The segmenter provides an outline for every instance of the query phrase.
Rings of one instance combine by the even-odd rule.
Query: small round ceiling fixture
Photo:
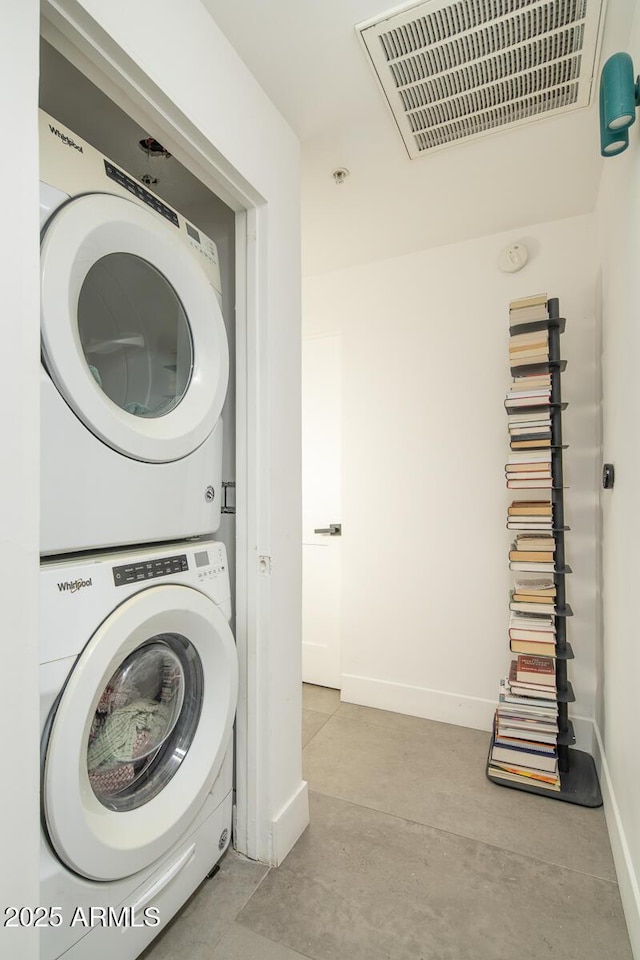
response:
[[[523,268],[528,260],[528,250],[525,244],[519,243],[515,243],[504,248],[501,252],[498,258],[498,266],[501,271],[509,273],[517,272]]]
[[[349,170],[345,168],[336,168],[332,173],[336,185],[342,185],[346,179],[349,175]]]

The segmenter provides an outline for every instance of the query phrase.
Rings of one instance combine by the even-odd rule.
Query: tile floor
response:
[[[143,956],[145,960],[455,960],[602,960],[632,960],[602,809],[590,810],[492,785],[483,775],[489,735],[477,731],[341,703],[337,691],[305,686],[303,719],[304,771],[310,790],[312,823],[279,870],[271,870],[228,852],[217,877],[204,883],[178,917]]]

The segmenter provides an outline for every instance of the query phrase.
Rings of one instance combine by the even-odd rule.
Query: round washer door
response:
[[[43,777],[44,820],[52,844],[61,861],[82,877],[102,881],[124,878],[148,866],[165,853],[189,827],[215,781],[230,742],[237,699],[238,668],[234,638],[222,613],[211,600],[193,588],[176,585],[152,586],[122,603],[99,627],[77,661],[55,709],[45,753]]]
[[[89,430],[119,453],[145,462],[168,462],[186,457],[206,440],[220,415],[227,391],[229,358],[226,331],[214,288],[175,228],[132,201],[105,193],[78,197],[59,209],[45,231],[41,249],[41,323],[43,358],[48,371],[61,395]]]

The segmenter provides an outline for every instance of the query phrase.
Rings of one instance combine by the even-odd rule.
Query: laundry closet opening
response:
[[[233,488],[236,469],[235,306],[235,251],[236,213],[155,140],[153,130],[143,128],[49,43],[41,38],[40,107],[61,125],[85,140],[131,178],[179,212],[200,233],[214,241],[218,253],[222,301],[221,305],[229,349],[229,382],[221,417],[224,426],[222,446],[222,490],[215,491],[223,507],[220,525],[214,536],[226,545],[233,601],[235,597],[236,537]],[[100,387],[115,404],[140,417],[160,420],[165,410],[179,406],[190,374],[191,345],[181,304],[157,272],[142,260],[117,254],[101,259],[80,296],[79,331],[87,364]],[[148,290],[147,316],[158,312],[155,305],[162,303],[166,329],[158,330],[158,343],[162,339],[167,357],[153,365],[133,343],[129,344],[129,379],[133,369],[143,388],[134,394],[107,350],[100,352],[102,322],[101,307],[105,294],[104,277],[118,273],[118,296],[131,302],[133,290],[139,302]],[[144,304],[133,304],[140,329],[127,330],[128,339],[145,340]]]
[[[235,302],[236,213],[163,148],[131,101],[132,118],[53,47],[42,41],[38,127],[40,140],[41,442],[40,496],[41,704],[41,898],[82,905],[84,896],[98,898],[97,884],[109,880],[114,901],[132,908],[153,900],[163,926],[211,871],[231,843],[234,818],[234,725],[238,702],[240,665],[234,636],[236,600],[236,521],[224,494],[234,484],[236,459]],[[65,921],[42,942],[42,960],[106,948],[99,927],[87,936]],[[123,960],[133,960],[159,931],[146,930],[122,946]]]

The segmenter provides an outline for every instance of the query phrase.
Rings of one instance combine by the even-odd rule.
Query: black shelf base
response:
[[[603,802],[593,757],[585,752],[574,749],[569,749],[569,768],[568,772],[560,774],[561,787],[560,791],[549,790],[539,786],[500,779],[489,773],[493,743],[492,737],[487,764],[486,775],[490,781],[500,786],[511,788],[586,807],[595,808],[602,806]]]

